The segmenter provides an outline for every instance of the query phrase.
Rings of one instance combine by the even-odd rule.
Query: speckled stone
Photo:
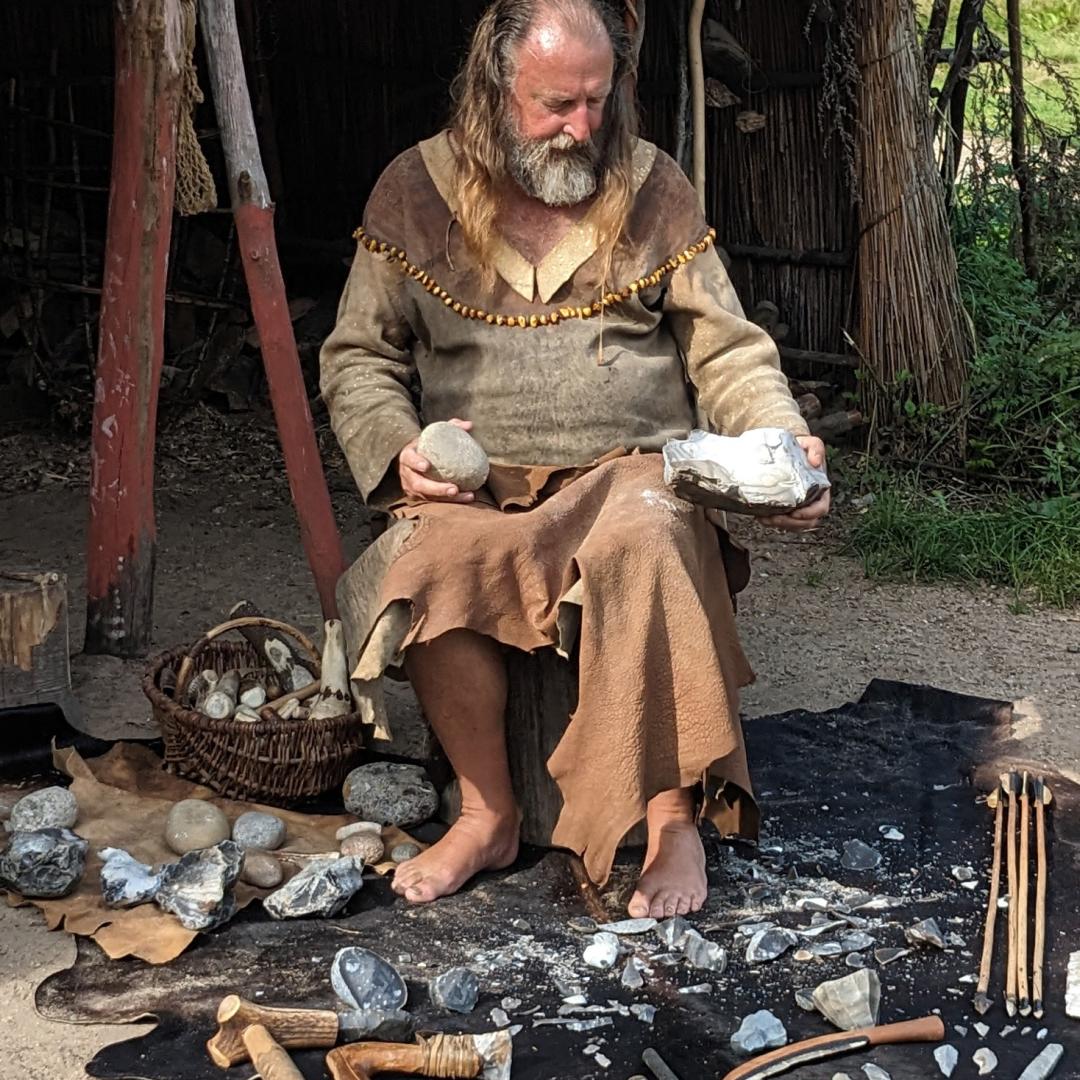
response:
[[[429,461],[431,468],[427,475],[432,480],[454,484],[463,492],[475,491],[486,482],[489,471],[489,460],[484,450],[473,436],[459,427],[447,422],[437,422],[426,426],[421,433],[417,445],[417,452]]]
[[[361,858],[366,865],[372,865],[383,859],[385,852],[385,847],[380,837],[370,832],[358,832],[347,837],[341,842],[340,851],[343,856],[355,856]]]
[[[439,803],[438,794],[422,766],[387,762],[375,762],[357,767],[348,774],[343,786],[343,798],[348,811],[363,819],[405,828],[425,822],[436,813]]]
[[[13,832],[30,832],[45,829],[72,829],[78,820],[78,806],[76,798],[69,789],[58,786],[51,786],[28,794],[19,799],[12,807],[9,822],[9,830]]]
[[[214,846],[230,838],[230,824],[223,812],[210,802],[198,799],[187,799],[176,803],[169,812],[166,822],[164,836],[166,842],[173,851],[180,855]]]
[[[285,841],[286,829],[284,821],[272,814],[256,811],[249,811],[240,815],[233,824],[232,839],[243,849],[264,851],[275,850]]]
[[[281,864],[274,856],[262,851],[249,850],[245,852],[245,859],[241,874],[241,880],[258,888],[273,889],[280,885],[284,876]]]

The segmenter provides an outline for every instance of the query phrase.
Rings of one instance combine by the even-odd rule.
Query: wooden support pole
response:
[[[1022,258],[1027,276],[1034,280],[1039,276],[1036,248],[1034,203],[1027,149],[1027,110],[1024,86],[1023,63],[1023,43],[1021,29],[1019,0],[1007,0],[1008,37],[1009,41],[1011,104],[1011,153],[1012,165],[1018,188],[1020,209]]]
[[[705,5],[705,0],[692,0],[688,31],[688,49],[693,117],[692,127],[693,141],[693,181],[702,208],[708,216],[706,205],[706,129],[705,78],[703,58],[702,33]]]
[[[926,78],[928,87],[932,85],[949,16],[952,0],[933,0],[933,6],[928,20],[924,43],[924,61],[926,69]]]
[[[87,618],[85,651],[123,656],[145,655],[151,641],[155,526],[153,496],[156,414],[164,345],[165,289],[175,182],[175,152],[180,85],[181,16],[179,0],[117,0],[114,5],[115,49],[114,120],[112,162],[91,446],[91,479],[87,544]]]
[[[258,144],[238,36],[234,0],[200,0],[200,22],[224,151],[242,261],[294,504],[298,515],[303,545],[316,582],[324,619],[337,618],[335,585],[346,564],[321,462],[291,321],[274,235],[274,212]]]

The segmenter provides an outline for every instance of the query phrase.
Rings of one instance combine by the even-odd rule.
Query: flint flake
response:
[[[243,865],[243,852],[232,840],[226,840],[214,846],[189,852],[163,869],[161,885],[155,896],[155,901],[165,911],[175,915],[184,927],[190,930],[210,930],[228,921],[236,912],[237,904],[233,888]]]
[[[152,901],[162,883],[163,871],[154,872],[151,866],[141,863],[124,849],[106,848],[100,852],[103,863],[100,873],[103,900],[109,908],[125,908]]]
[[[363,860],[355,857],[342,857],[337,859],[322,859],[311,863],[279,889],[264,898],[263,906],[275,920],[307,916],[331,917],[342,910],[363,884]]]
[[[66,828],[49,828],[34,831],[14,832],[9,846],[0,857],[0,884],[30,898],[60,898],[74,891],[83,875],[88,843]]]

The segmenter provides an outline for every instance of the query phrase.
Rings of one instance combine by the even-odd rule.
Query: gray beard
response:
[[[504,127],[503,138],[508,168],[512,177],[528,195],[551,207],[575,206],[591,197],[597,191],[601,152],[593,138],[583,143],[576,143],[565,133],[550,139],[524,139],[511,119]]]

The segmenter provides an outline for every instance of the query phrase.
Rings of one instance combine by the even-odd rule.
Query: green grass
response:
[[[1046,66],[1055,69],[1057,75],[1075,85],[1080,83],[1080,0],[1021,0],[1021,26],[1025,44],[1025,78],[1029,107],[1042,122],[1054,130],[1067,134],[1076,132],[1075,113],[1070,108],[1060,81]],[[1008,115],[1007,82],[999,81],[997,86],[985,77],[985,65],[977,70],[974,80],[971,105],[978,114],[989,117],[998,112]],[[1007,49],[1008,35],[1005,0],[987,0],[985,15],[987,26]],[[949,29],[944,40],[945,47],[951,47],[954,42],[956,7],[954,3]],[[920,20],[924,25],[933,0],[916,0]],[[942,66],[935,84],[940,85],[946,68]]]
[[[1031,504],[1014,497],[988,509],[955,506],[943,492],[927,494],[913,481],[893,480],[855,523],[847,543],[860,556],[869,577],[916,582],[988,582],[1012,589],[1017,610],[1032,601],[1064,608],[1080,602],[1080,499],[1066,498]]]

